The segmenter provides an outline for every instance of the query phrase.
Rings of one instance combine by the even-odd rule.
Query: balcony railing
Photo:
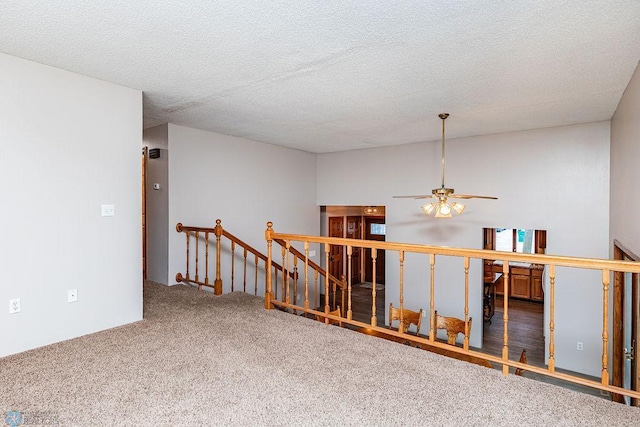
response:
[[[538,373],[558,379],[640,399],[640,393],[622,388],[611,384],[609,372],[609,338],[612,334],[612,326],[609,321],[610,293],[611,278],[615,272],[640,273],[640,263],[625,261],[533,254],[525,254],[475,249],[468,249],[325,237],[278,233],[273,230],[273,223],[268,223],[265,235],[267,242],[267,260],[272,260],[272,241],[284,241],[284,247],[289,248],[296,244],[305,247],[305,265],[308,261],[308,248],[312,245],[322,245],[325,255],[325,265],[329,265],[329,255],[332,244],[346,247],[347,269],[351,268],[351,258],[354,248],[370,248],[375,279],[376,259],[377,251],[386,251],[387,267],[391,258],[390,253],[395,253],[398,265],[399,305],[402,314],[406,284],[404,280],[406,254],[417,254],[424,257],[429,267],[429,298],[430,326],[428,338],[405,333],[400,329],[392,330],[378,326],[375,309],[375,282],[372,287],[372,314],[370,323],[354,320],[352,314],[352,294],[351,271],[347,272],[347,304],[346,316],[329,315],[331,308],[327,302],[323,311],[310,309],[306,297],[302,305],[279,301],[274,296],[274,275],[266,273],[265,308],[279,307],[323,317],[328,324],[330,320],[409,340],[419,344],[465,355],[469,358],[479,358],[501,365],[503,373],[507,376],[510,367]],[[601,335],[602,348],[600,381],[593,381],[570,373],[558,372],[556,368],[556,291],[565,284],[557,282],[556,267],[568,267],[578,269],[599,271],[601,275],[602,312]],[[546,367],[535,366],[509,359],[509,289],[510,263],[523,263],[543,265],[548,275],[548,318],[548,362]],[[501,261],[504,287],[503,310],[503,340],[501,357],[470,349],[469,344],[469,266],[473,259]],[[435,289],[443,283],[436,283],[435,274],[438,260],[442,257],[450,257],[462,259],[464,273],[464,307],[465,335],[462,347],[452,346],[437,339],[434,319],[436,310]],[[307,277],[304,277],[304,294],[307,295]],[[387,292],[387,300],[394,297]]]

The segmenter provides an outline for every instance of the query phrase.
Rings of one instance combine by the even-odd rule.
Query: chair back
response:
[[[438,311],[435,311],[435,330],[443,329],[447,331],[447,342],[451,345],[455,345],[458,334],[464,334],[462,335],[470,334],[472,323],[472,318],[469,318],[469,326],[468,331],[465,331],[465,321],[454,317],[447,317],[438,315]]]
[[[402,333],[407,333],[410,325],[413,324],[416,326],[416,335],[418,335],[420,331],[421,323],[423,315],[423,311],[421,308],[419,312],[404,308],[403,307],[402,312],[399,308],[393,307],[392,303],[390,303],[389,312],[389,329],[391,329],[394,321],[401,321],[401,311],[402,313],[402,323],[398,325],[398,330],[404,332]]]

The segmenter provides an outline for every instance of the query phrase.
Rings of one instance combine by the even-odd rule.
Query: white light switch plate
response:
[[[108,217],[115,216],[115,205],[111,204],[105,204],[101,205],[101,215],[104,217]]]

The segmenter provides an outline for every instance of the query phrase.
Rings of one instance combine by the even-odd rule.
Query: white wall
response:
[[[611,240],[617,239],[636,254],[640,254],[640,228],[639,224],[640,212],[640,200],[637,187],[640,180],[640,169],[639,165],[640,155],[640,66],[638,66],[625,91],[611,122],[611,200],[610,204],[611,226],[610,230]]]
[[[462,193],[498,196],[499,201],[469,200],[463,216],[441,220],[425,216],[420,209],[421,200],[393,199],[392,195],[427,194],[440,185],[440,142],[424,143],[318,155],[318,205],[355,205],[370,204],[387,205],[387,241],[482,248],[482,227],[516,227],[548,230],[548,254],[607,258],[608,254],[609,144],[609,122],[587,124],[451,140],[447,141],[446,185]],[[599,274],[559,270],[556,285],[556,366],[599,375],[601,343],[601,287]],[[435,306],[441,313],[460,317],[464,315],[462,302],[464,275],[462,260],[437,259]],[[410,308],[429,308],[428,258],[408,256],[405,262],[405,305]],[[482,300],[482,269],[479,260],[471,265],[470,315],[475,319],[470,345],[481,346]],[[397,301],[399,267],[396,254],[387,254],[386,304]],[[584,351],[576,352],[577,340],[584,342]]]
[[[0,53],[0,220],[3,226],[0,250],[0,357],[139,320],[142,316],[140,155],[142,120],[142,99],[141,92],[5,55]],[[22,312],[8,315],[8,300],[21,298]],[[101,217],[101,204],[115,204],[115,217]],[[67,289],[78,289],[78,302],[67,303]]]
[[[186,225],[214,227],[216,219],[221,219],[224,228],[262,252],[266,254],[266,243],[264,233],[267,221],[273,221],[275,231],[291,233],[318,235],[320,226],[320,210],[316,203],[316,167],[314,154],[195,129],[169,124],[169,225],[169,262],[168,271],[170,283],[175,283],[175,275],[179,272],[185,275],[185,235],[175,232],[176,223],[180,222]],[[227,261],[223,259],[223,287],[226,293],[230,288],[230,267]],[[236,271],[236,281],[242,281],[241,269]],[[253,290],[253,269],[248,275]],[[210,279],[211,284],[216,273],[211,270]],[[204,260],[204,252],[200,252],[200,261]],[[320,261],[317,254],[313,261]],[[200,273],[204,276],[202,263]],[[194,265],[192,248],[192,270]]]
[[[147,279],[158,283],[167,284],[171,281],[168,276],[167,268],[168,262],[169,215],[168,155],[168,125],[166,124],[145,129],[143,133],[144,144],[151,149],[160,149],[160,157],[154,159],[148,158],[147,165],[146,201],[147,237]],[[157,190],[153,188],[156,183],[161,187]]]

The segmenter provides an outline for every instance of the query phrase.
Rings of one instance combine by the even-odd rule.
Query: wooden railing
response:
[[[204,287],[213,288],[215,295],[221,295],[223,291],[224,273],[229,281],[229,292],[240,291],[247,292],[247,286],[254,295],[263,294],[266,272],[273,276],[273,283],[277,284],[280,277],[280,286],[273,286],[274,298],[278,299],[278,290],[282,291],[279,299],[284,303],[297,305],[300,276],[300,265],[304,265],[305,288],[305,308],[308,308],[309,272],[313,279],[311,286],[315,297],[316,305],[320,303],[320,290],[330,298],[332,307],[340,306],[344,308],[346,279],[343,275],[340,280],[332,276],[302,253],[286,242],[276,239],[272,241],[281,246],[281,265],[258,250],[224,229],[218,218],[215,228],[185,226],[180,223],[176,224],[176,232],[185,233],[186,241],[186,262],[185,273],[176,273],[176,281],[197,285],[200,290]],[[238,261],[241,265],[242,288],[236,286],[236,273]],[[229,257],[229,266],[222,267],[223,254],[227,249]],[[213,283],[210,277],[210,272],[213,268]],[[323,292],[326,285],[330,292]],[[214,252],[210,256],[210,249]],[[228,240],[227,244],[222,238]]]
[[[272,242],[280,242],[285,249],[295,243],[303,245],[305,266],[309,263],[308,250],[310,244],[325,245],[325,264],[329,265],[330,245],[346,246],[347,266],[351,267],[351,257],[354,248],[371,248],[373,267],[372,277],[376,276],[376,252],[382,250],[397,253],[399,273],[398,277],[400,314],[404,303],[404,263],[406,254],[423,254],[429,267],[430,320],[435,318],[435,272],[437,259],[442,256],[462,258],[464,273],[464,307],[465,335],[462,347],[453,346],[436,339],[435,325],[431,320],[428,338],[404,333],[400,327],[398,331],[379,327],[376,320],[375,283],[372,287],[372,314],[370,324],[352,319],[351,300],[351,271],[347,275],[347,316],[332,316],[328,297],[323,311],[309,308],[308,293],[308,277],[304,277],[305,297],[303,305],[292,304],[288,299],[279,302],[274,293],[277,280],[269,271],[266,278],[265,305],[267,309],[278,307],[299,311],[324,318],[326,323],[334,321],[413,341],[424,346],[456,353],[472,358],[478,358],[502,365],[503,374],[508,375],[510,367],[516,368],[607,391],[640,398],[640,393],[611,385],[609,375],[609,339],[611,328],[609,324],[609,297],[612,272],[625,272],[640,273],[640,264],[635,262],[533,254],[524,254],[473,249],[466,249],[350,239],[276,233],[269,222],[265,233],[268,264],[273,260]],[[556,371],[555,339],[556,321],[555,293],[558,286],[556,272],[557,266],[600,271],[602,279],[602,344],[600,381],[594,381],[572,374]],[[546,368],[522,363],[518,360],[509,360],[509,286],[510,264],[514,262],[524,262],[544,265],[549,277],[549,320],[548,361]],[[504,324],[502,354],[497,356],[469,349],[469,268],[471,259],[502,261],[504,286],[503,311]],[[329,286],[329,277],[325,275],[325,286]],[[388,252],[386,259],[391,259]]]

